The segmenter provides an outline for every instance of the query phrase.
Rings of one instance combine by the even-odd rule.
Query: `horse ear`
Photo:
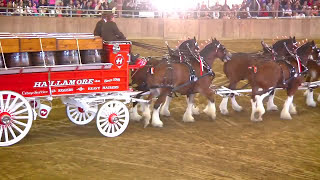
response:
[[[315,45],[315,43],[313,39],[311,43],[314,45]]]
[[[196,37],[194,35],[194,39],[196,42]]]
[[[293,36],[293,40],[296,40],[295,37],[296,36]]]

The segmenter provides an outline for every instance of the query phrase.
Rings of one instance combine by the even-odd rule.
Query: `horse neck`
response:
[[[207,48],[207,50],[205,49],[202,51],[200,51],[200,56],[203,57],[203,58],[210,67],[210,69],[215,59],[216,58],[217,58],[215,50],[210,50],[210,52]]]
[[[301,47],[297,49],[297,55],[303,60],[307,60],[309,55],[313,54],[312,53],[312,48],[310,44],[308,43],[305,44],[301,46]]]
[[[288,45],[289,42],[290,44],[289,39],[284,39],[282,40],[277,41],[274,45],[273,43],[273,48],[278,48],[282,47],[282,46],[284,42]]]

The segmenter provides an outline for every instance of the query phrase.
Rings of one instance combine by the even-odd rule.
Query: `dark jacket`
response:
[[[103,40],[108,41],[127,40],[126,39],[126,38],[123,34],[118,28],[115,22],[111,21],[107,21],[109,22],[103,23],[101,31],[102,36]]]
[[[94,36],[102,36],[101,33],[102,25],[106,22],[102,19],[99,21],[98,21],[94,30]]]

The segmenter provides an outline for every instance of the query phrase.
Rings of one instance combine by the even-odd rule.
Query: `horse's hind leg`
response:
[[[152,101],[153,97],[157,97],[159,94],[159,89],[152,89],[151,88],[150,93],[147,99],[148,100],[150,101],[146,104],[142,115],[143,115],[145,121],[144,124],[145,129],[150,123],[151,116],[150,105]]]
[[[290,106],[292,104],[293,100],[293,96],[288,96],[287,100],[285,102],[282,110],[280,116],[282,119],[286,119],[291,120],[292,118],[289,112]]]
[[[192,109],[193,111],[194,101],[194,94],[190,94],[192,95],[188,95],[187,99],[187,103],[188,103],[186,111],[183,116],[183,122],[194,122],[194,119],[192,115],[193,114]]]
[[[278,108],[274,103],[275,91],[277,90],[273,90],[270,94],[269,99],[268,97],[267,107],[267,111],[277,111],[278,109]]]
[[[167,95],[165,102],[162,106],[160,111],[160,115],[166,116],[170,116],[169,106],[172,99],[172,97],[168,96]]]
[[[135,102],[134,101],[133,106],[130,110],[130,120],[135,121],[140,121],[142,117],[142,116],[139,115],[138,110],[138,104],[139,103]]]
[[[194,103],[194,99],[196,94],[189,94],[191,95],[187,95],[187,103],[190,97],[191,98],[193,103],[192,110],[192,114],[195,115],[199,115],[200,114],[199,109]]]
[[[243,108],[238,104],[236,100],[236,97],[233,93],[231,96],[232,108],[236,111],[238,112],[242,111]]]
[[[219,106],[220,112],[221,114],[226,115],[229,113],[228,110],[227,105],[228,107],[228,102],[229,96],[224,96]],[[206,110],[208,106],[207,106],[205,110],[203,111],[207,111]]]
[[[203,93],[207,98],[208,100],[208,104],[206,108],[205,107],[204,112],[208,115],[214,120],[216,117],[216,110],[214,98],[214,92],[213,94],[212,90],[208,89],[207,91]]]

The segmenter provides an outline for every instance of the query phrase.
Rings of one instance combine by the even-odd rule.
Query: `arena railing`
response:
[[[37,9],[37,13],[33,12],[32,8],[16,8],[0,7],[0,15],[9,16],[37,16],[60,17],[101,17],[101,14],[105,12],[112,12],[116,14],[116,17],[127,18],[172,18],[195,19],[199,18],[218,19],[236,19],[255,18],[262,19],[275,18],[276,12],[278,12],[277,18],[307,18],[320,17],[319,11],[312,10],[310,11],[292,11],[290,15],[286,15],[285,16],[286,12],[281,10],[277,11],[250,11],[243,10],[229,11],[203,11],[199,10],[195,11],[158,11],[136,10],[115,10],[117,11],[108,10],[79,9],[73,9],[67,6],[39,6]],[[260,16],[259,14],[267,12],[269,16]],[[313,14],[317,14],[316,16]]]

